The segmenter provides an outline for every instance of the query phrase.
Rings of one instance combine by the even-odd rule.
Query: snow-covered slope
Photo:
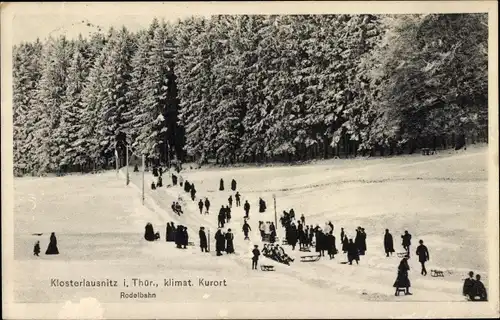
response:
[[[487,215],[487,151],[483,148],[436,156],[418,156],[368,160],[337,160],[313,165],[288,167],[188,170],[181,175],[196,184],[197,198],[195,202],[178,186],[151,190],[149,186],[154,177],[147,173],[145,207],[140,203],[141,174],[131,172],[131,185],[125,187],[124,175],[110,172],[98,175],[37,179],[24,178],[15,180],[16,204],[15,217],[16,299],[20,302],[56,302],[96,295],[101,302],[120,302],[119,292],[125,288],[99,289],[66,288],[50,289],[50,279],[56,277],[63,280],[106,277],[120,281],[135,277],[156,280],[162,287],[148,290],[157,293],[157,301],[185,301],[200,302],[229,301],[240,302],[263,301],[357,301],[361,300],[408,301],[463,301],[460,291],[465,274],[471,270],[480,273],[487,284],[487,235],[485,231]],[[277,214],[294,207],[296,215],[304,214],[308,225],[322,225],[329,220],[334,224],[337,247],[341,226],[352,237],[357,226],[365,227],[368,249],[358,265],[340,264],[347,258],[341,253],[332,260],[325,258],[315,263],[300,263],[300,253],[286,246],[287,252],[297,260],[288,267],[266,259],[259,262],[276,265],[276,272],[251,271],[251,249],[255,243],[262,247],[258,234],[258,220],[274,221],[272,194],[276,195]],[[402,251],[399,235],[408,230],[413,236],[413,252],[419,239],[423,239],[430,250],[430,261],[427,268],[445,270],[445,278],[424,277],[420,275],[419,263],[413,257],[410,261],[410,278],[414,295],[395,297],[393,285],[400,258],[386,258],[383,249],[383,233],[387,227],[394,236],[396,251]],[[243,208],[233,208],[231,224],[225,225],[235,233],[236,255],[215,256],[213,236],[216,230],[218,209],[228,202],[230,180],[235,178],[243,201],[250,201],[251,241],[244,241],[242,232]],[[200,225],[210,230],[212,253],[201,253],[197,246],[181,250],[164,241],[166,222],[187,225],[191,241],[198,245],[198,232]],[[227,287],[204,287],[179,288],[163,287],[163,278],[197,281],[197,277],[215,280],[227,279]],[[32,257],[32,246],[37,239],[41,240],[42,254],[48,243],[48,236],[53,230],[58,236],[60,255]],[[142,239],[145,222],[151,222],[161,234],[162,241],[148,243]],[[197,206],[198,197],[208,197],[212,204],[211,215],[200,215]],[[181,196],[185,214],[180,217],[173,213],[169,206]],[[258,214],[257,203],[260,196],[267,202],[267,212]],[[220,178],[225,180],[226,191],[218,191]],[[164,185],[172,183],[165,174]],[[44,233],[40,238],[31,233]],[[277,235],[284,235],[280,227]]]

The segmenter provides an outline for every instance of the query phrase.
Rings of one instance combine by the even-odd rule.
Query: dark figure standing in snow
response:
[[[296,245],[298,241],[298,232],[296,227],[293,223],[288,229],[288,235],[287,242],[292,246],[292,250],[295,250]]]
[[[472,300],[472,289],[475,281],[474,276],[474,272],[470,271],[469,274],[469,278],[465,279],[463,287],[463,295],[467,297],[470,300]]]
[[[208,252],[207,245],[207,238],[204,229],[205,229],[204,227],[200,227],[199,235],[200,241],[200,247],[202,252]]]
[[[215,235],[216,244],[216,248],[217,256],[221,256],[222,254],[221,252],[225,250],[225,239],[224,235],[221,230],[219,228]]]
[[[249,240],[248,234],[250,230],[251,231],[250,225],[248,224],[246,220],[245,219],[242,229],[244,233],[245,238],[243,239],[245,240]]]
[[[316,229],[315,233],[316,241],[316,252],[318,252],[320,256],[324,256],[325,242],[325,236],[321,230],[317,229]]]
[[[228,199],[229,207],[232,208],[233,198],[232,200],[232,195],[230,195]]]
[[[177,176],[173,174],[172,175],[171,177],[172,181],[172,185],[175,186],[177,185]]]
[[[231,189],[232,191],[236,191],[237,184],[235,180],[233,178],[231,184]]]
[[[219,191],[224,191],[224,183],[223,179],[220,179],[220,182]]]
[[[402,240],[402,246],[406,251],[409,259],[410,255],[411,238],[411,234],[409,234],[407,230],[406,232],[405,230],[404,235],[401,236]]]
[[[202,200],[200,199],[198,203],[198,205],[200,213],[201,214],[203,213],[203,209],[204,205]]]
[[[334,259],[334,257],[337,252],[335,241],[335,236],[333,235],[333,231],[330,231],[328,235],[326,236],[327,242],[327,248],[330,259]]]
[[[183,241],[183,227],[182,225],[178,225],[176,229],[175,236],[175,241],[176,247],[180,249],[182,245]]]
[[[394,251],[395,253],[393,242],[393,238],[388,229],[385,230],[384,241],[384,246],[387,258],[390,254],[391,256]]]
[[[54,255],[59,254],[58,248],[57,245],[57,239],[54,232],[52,232],[50,237],[50,241],[47,249],[45,253],[47,255]]]
[[[226,213],[226,219],[227,223],[229,223],[231,219],[232,215],[231,217],[231,208],[228,206],[227,205],[225,209]]]
[[[244,207],[245,213],[245,218],[249,218],[250,203],[249,205],[248,201],[249,200],[245,201]]]
[[[358,248],[351,238],[349,241],[347,247],[347,252],[349,264],[352,265],[352,261],[354,261],[355,260],[358,265],[359,263],[359,253]]]
[[[206,210],[206,214],[209,214],[210,202],[208,199],[209,198],[206,198],[205,203]]]
[[[154,177],[158,177],[158,170],[156,166],[154,167],[153,168],[152,172]]]
[[[273,222],[271,222],[269,228],[270,234],[270,238],[269,236],[270,243],[274,243],[276,238],[276,230],[275,226]]]
[[[302,214],[300,218],[300,222],[301,221],[304,226],[305,224],[305,218],[303,214]]]
[[[152,190],[156,190],[156,186],[154,182],[151,183],[151,188]]]
[[[191,191],[191,185],[189,181],[187,179],[184,184],[184,191],[188,193]]]
[[[39,256],[40,250],[41,252],[40,248],[40,244],[39,241],[37,241],[34,246],[33,252],[35,256]]]
[[[223,228],[225,223],[225,209],[222,205],[221,207],[218,216],[218,227],[219,227]]]
[[[183,227],[182,234],[183,234],[182,239],[183,250],[184,249],[186,249],[188,244],[189,237],[188,234],[187,227]]]
[[[420,262],[422,267],[421,272],[422,275],[426,276],[427,274],[427,272],[425,266],[425,262],[428,261],[429,261],[429,253],[427,247],[423,244],[423,240],[420,240],[419,243],[420,244],[417,248],[416,250],[416,254],[419,258],[419,262]]]
[[[159,169],[159,175],[161,178],[163,173],[163,169],[161,166]]]
[[[342,243],[345,236],[344,228],[342,226],[340,236],[340,240]]]
[[[226,253],[229,254],[233,254],[235,253],[234,249],[234,245],[233,240],[234,240],[234,236],[231,231],[231,229],[228,229],[228,231],[225,235],[226,243]]]
[[[408,272],[410,269],[408,262],[408,255],[401,260],[401,261],[398,267],[398,273],[397,278],[393,286],[393,287],[398,288],[405,288],[406,290],[405,294],[408,295],[412,295],[409,291],[410,286],[411,288],[411,284],[408,276]]]
[[[265,201],[261,198],[259,198],[259,212],[262,213],[266,211],[266,205]]]
[[[345,254],[348,250],[349,246],[349,241],[347,237],[347,236],[344,235],[344,237],[342,241],[342,250]]]
[[[257,270],[258,258],[259,260],[260,252],[258,248],[258,245],[254,245],[254,249],[252,251],[253,255],[252,260],[252,270]]]
[[[192,201],[195,201],[196,190],[194,186],[195,185],[193,185],[190,192]]]
[[[367,236],[364,228],[361,228],[360,233],[360,238],[361,236],[360,243],[361,247],[360,248],[360,255],[365,255],[365,253],[367,250],[366,240]]]
[[[241,201],[240,203],[241,194],[240,196],[239,192],[236,192],[235,196],[236,204],[237,207],[241,206]]]
[[[162,179],[161,175],[159,176],[158,177],[156,186],[158,187],[162,187],[163,183],[162,185]]]

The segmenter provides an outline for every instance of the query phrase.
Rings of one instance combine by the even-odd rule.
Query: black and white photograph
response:
[[[411,4],[378,1],[302,2],[53,3],[8,3],[2,10],[2,271],[5,317],[9,319],[200,318],[242,318],[467,317],[499,316],[498,239],[498,8],[495,1],[424,1]]]

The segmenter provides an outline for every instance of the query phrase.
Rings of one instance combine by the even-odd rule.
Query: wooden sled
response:
[[[310,248],[300,248],[299,251],[304,252],[311,252]]]
[[[193,242],[188,242],[188,246],[195,246],[195,243]]]
[[[301,256],[300,259],[301,257],[301,262],[315,262],[319,261],[321,256],[320,255],[314,256],[316,255],[312,255],[310,256]]]
[[[274,266],[270,265],[260,265],[262,271],[275,271]]]
[[[409,254],[406,252],[398,252],[397,255],[399,258],[403,258],[407,255]]]
[[[395,295],[395,296],[399,296],[400,292],[401,293],[405,294],[406,292],[406,288],[398,288],[400,287],[396,288]]]
[[[431,272],[431,276],[434,277],[444,277],[444,272],[439,270],[432,269]]]

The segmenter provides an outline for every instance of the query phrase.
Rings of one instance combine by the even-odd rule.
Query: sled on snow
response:
[[[319,261],[321,256],[319,255],[315,256],[317,255],[311,255],[309,256],[301,256],[300,259],[301,257],[301,262],[315,262]]]
[[[262,271],[275,271],[274,266],[272,265],[260,265]]]
[[[397,287],[395,292],[395,296],[399,296],[400,293],[406,294],[406,288],[398,287]]]
[[[403,258],[409,254],[406,252],[398,252],[397,255],[399,258]]]
[[[305,247],[301,248],[300,247],[299,251],[304,252],[311,252],[310,248],[303,248]]]
[[[444,277],[444,272],[440,270],[431,269],[431,276],[434,277]]]
[[[195,246],[195,243],[193,242],[188,242],[188,246]]]

